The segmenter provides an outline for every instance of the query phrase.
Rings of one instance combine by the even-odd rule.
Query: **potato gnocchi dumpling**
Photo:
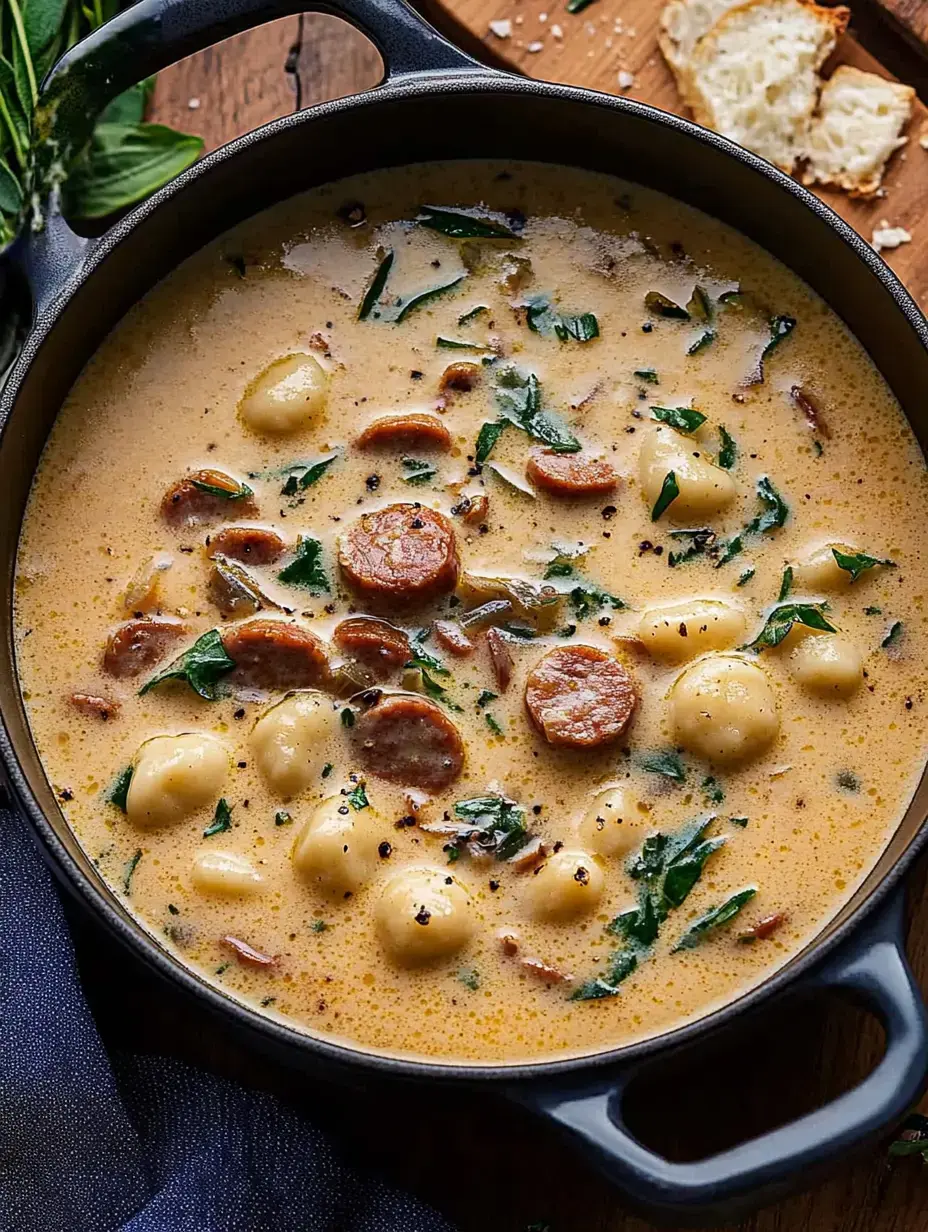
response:
[[[738,608],[723,601],[710,599],[693,599],[646,609],[641,619],[638,632],[639,637],[653,657],[666,662],[682,662],[710,651],[727,649],[744,641],[746,626],[745,614]]]
[[[552,855],[531,877],[528,892],[529,902],[534,915],[545,920],[561,920],[584,914],[593,910],[602,896],[604,885],[603,872],[595,857],[586,851],[565,849]]]
[[[689,750],[712,761],[731,763],[749,759],[768,749],[779,733],[779,720],[774,693],[765,671],[756,664],[736,655],[710,655],[691,666],[676,680],[671,693],[671,716],[676,739]]]
[[[126,811],[130,821],[137,826],[153,828],[176,823],[195,813],[218,798],[229,768],[229,754],[225,746],[216,738],[205,733],[185,733],[173,736],[167,735],[151,738],[141,746],[133,771],[126,802]]]
[[[666,477],[670,472],[674,472],[679,492],[663,516],[678,522],[711,515],[727,507],[735,497],[737,489],[730,473],[710,462],[703,447],[694,439],[686,437],[669,428],[662,427],[652,430],[642,445],[639,457],[639,476],[642,490],[649,507],[653,507],[660,494]]]
[[[471,938],[476,924],[473,901],[465,886],[449,873],[433,867],[413,866],[399,871],[386,883],[376,909],[377,926],[384,946],[395,960],[404,965],[421,965],[447,956],[463,948]]]
[[[263,878],[247,858],[236,853],[217,850],[210,850],[198,854],[193,863],[191,878],[194,887],[203,894],[231,897],[241,897],[255,894],[263,888]]]
[[[640,809],[638,801],[626,786],[611,786],[598,793],[590,803],[578,827],[578,834],[584,849],[603,857],[614,857],[626,855],[642,838],[648,815]]]
[[[322,417],[326,409],[328,393],[328,375],[316,359],[309,354],[295,353],[274,361],[250,383],[240,403],[240,415],[247,426],[259,433],[276,435],[289,434],[305,428]]]
[[[839,634],[820,634],[807,637],[793,650],[789,658],[790,669],[801,685],[813,692],[822,695],[848,696],[858,689],[863,679],[863,660],[859,650],[851,641]]]
[[[330,698],[318,691],[306,691],[292,694],[263,714],[254,727],[249,742],[259,770],[272,791],[283,798],[296,796],[311,784],[321,782],[321,775],[325,762],[326,742],[338,728],[338,719]]]
[[[375,816],[371,807],[356,811],[343,794],[326,799],[318,806],[297,837],[292,852],[292,861],[295,868],[307,881],[325,893],[336,895],[359,890],[371,877],[378,860],[378,830]]]
[[[811,552],[794,567],[795,586],[814,593],[821,592],[836,592],[847,589],[852,584],[852,576],[850,572],[839,567],[834,554],[834,549],[845,555],[854,555],[859,549],[838,543],[823,546]]]

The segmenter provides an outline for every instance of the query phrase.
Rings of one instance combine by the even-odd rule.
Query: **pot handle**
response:
[[[667,1215],[697,1214],[726,1219],[782,1192],[796,1174],[837,1159],[866,1139],[878,1136],[904,1115],[923,1091],[928,1063],[928,1017],[904,951],[903,892],[899,892],[862,934],[855,935],[795,987],[805,989],[838,989],[854,997],[875,1013],[886,1030],[886,1052],[875,1069],[860,1084],[814,1112],[727,1151],[696,1162],[672,1162],[651,1151],[633,1136],[622,1117],[622,1095],[632,1079],[647,1062],[583,1081],[549,1086],[531,1084],[511,1092],[515,1099],[552,1119],[578,1139],[600,1170],[643,1207]]]

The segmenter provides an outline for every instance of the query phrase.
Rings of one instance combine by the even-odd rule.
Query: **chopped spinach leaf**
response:
[[[213,820],[203,832],[203,837],[210,837],[218,833],[228,832],[232,827],[231,809],[224,797],[220,799],[216,806]]]
[[[576,586],[569,593],[569,601],[573,610],[579,619],[585,619],[599,611],[604,606],[608,606],[615,610],[623,610],[626,606],[623,600],[594,586]]]
[[[493,715],[487,712],[484,717],[487,725],[493,734],[498,735],[503,735],[503,729],[499,723]]]
[[[328,593],[330,589],[329,581],[322,563],[322,546],[319,541],[310,537],[299,537],[293,561],[277,574],[278,580],[286,584],[305,588],[314,594]]]
[[[691,408],[683,407],[666,407],[652,406],[651,411],[653,419],[663,422],[678,431],[685,434],[692,434],[707,420],[705,415]]]
[[[835,779],[837,786],[843,790],[853,794],[859,793],[861,789],[861,780],[855,773],[849,770],[841,770],[836,774]]]
[[[216,688],[218,681],[235,667],[235,663],[226,653],[219,631],[214,629],[202,635],[192,646],[143,686],[139,691],[139,695],[143,695],[165,680],[174,679],[185,680],[197,694],[207,700],[214,701],[217,697]]]
[[[638,759],[639,767],[649,773],[658,774],[668,778],[675,782],[681,783],[686,780],[686,771],[679,756],[674,749],[655,751],[643,754]]]
[[[767,476],[761,476],[757,483],[757,496],[764,508],[745,528],[746,533],[765,533],[773,529],[780,528],[784,525],[789,515],[789,509],[785,502]]]
[[[878,606],[871,605],[864,608],[864,614],[869,615],[882,615],[882,608]]]
[[[786,600],[791,592],[793,585],[794,574],[791,566],[787,566],[783,573],[777,602],[781,603]]]
[[[556,452],[563,453],[578,452],[581,448],[580,442],[566,427],[559,418],[543,410],[540,385],[534,372],[524,373],[514,366],[500,369],[496,382],[496,401],[500,414],[531,437],[547,445]]]
[[[748,583],[755,575],[756,571],[754,567],[750,567],[740,575],[736,584],[738,587],[742,587]]]
[[[895,621],[891,626],[888,632],[881,642],[881,648],[886,649],[895,646],[900,640],[904,630],[904,626],[902,621]]]
[[[334,767],[333,763],[325,763],[321,772],[321,776],[323,779],[328,778],[333,771]]]
[[[339,455],[333,454],[308,465],[301,475],[291,474],[282,490],[282,494],[290,496],[294,495],[297,489],[304,491],[314,484],[322,477]]]
[[[125,767],[117,776],[105,793],[105,799],[125,813],[127,809],[127,800],[128,792],[134,770],[131,764]]]
[[[730,816],[728,819],[731,824],[736,826],[739,828],[746,828],[749,820],[748,817],[742,816]]]
[[[586,981],[571,994],[569,1000],[576,1001],[598,1000],[614,996],[619,993],[619,984],[634,972],[638,964],[637,954],[630,950],[619,950],[613,958],[609,970],[605,976]]]
[[[709,933],[731,921],[757,892],[755,887],[749,887],[732,895],[722,904],[711,909],[693,923],[677,942],[671,952],[694,948],[702,942]]]
[[[197,490],[230,502],[244,499],[253,496],[253,491],[247,484],[239,483],[231,489],[216,485],[193,478],[190,483]]]
[[[853,585],[864,572],[879,566],[891,568],[895,568],[896,564],[892,560],[876,558],[860,552],[845,554],[837,548],[832,548],[832,554],[839,568],[850,574],[850,580]]]
[[[474,319],[481,314],[489,311],[488,305],[478,305],[467,311],[458,317],[458,325],[463,325]]]
[[[546,566],[543,576],[543,580],[549,580],[553,578],[561,578],[574,576],[575,571],[575,567],[571,558],[562,554],[557,554]]]
[[[409,298],[401,302],[398,312],[394,319],[394,324],[399,324],[406,320],[409,315],[426,303],[459,285],[467,275],[463,273],[446,283],[428,288],[414,294]]]
[[[554,309],[547,297],[542,296],[531,299],[526,308],[528,327],[534,332],[547,336],[554,335],[562,342],[572,339],[579,342],[587,342],[600,336],[597,318],[593,313],[573,314],[563,314]]]
[[[691,356],[700,352],[712,344],[717,338],[717,333],[713,330],[706,330],[687,348],[687,354]]]
[[[453,210],[442,207],[421,206],[415,222],[423,226],[455,239],[466,239],[470,238],[515,240],[520,238],[515,231],[485,214],[467,210]]]
[[[686,309],[680,306],[661,293],[651,290],[645,297],[645,305],[651,313],[670,319],[689,320],[691,315]]]
[[[515,855],[528,841],[528,832],[524,824],[524,810],[514,802],[500,795],[489,795],[457,801],[454,807],[454,814],[460,820],[456,824],[458,831],[456,836],[459,841],[474,843],[483,851],[493,854],[499,860],[506,860]]]
[[[482,709],[492,701],[497,699],[498,695],[488,690],[482,690],[478,696],[475,703],[478,708]]]
[[[276,811],[275,818],[275,826],[279,827],[292,824],[293,819],[290,813],[284,810]]]
[[[329,926],[325,920],[319,919],[314,919],[310,927],[312,932],[317,933],[321,933],[327,930]]]
[[[402,466],[408,472],[403,477],[405,482],[416,485],[424,484],[438,473],[437,468],[433,463],[423,460],[410,457],[402,457]]]
[[[659,384],[659,375],[654,368],[634,370],[634,376],[640,380],[650,384]]]
[[[643,949],[650,947],[657,938],[661,921],[650,890],[646,884],[642,884],[639,891],[639,907],[624,912],[612,920],[607,927],[607,931],[626,940]]]
[[[466,987],[472,991],[477,991],[480,985],[479,976],[475,970],[468,968],[461,968],[457,974],[457,979]]]
[[[717,462],[720,467],[727,470],[733,469],[737,459],[737,446],[734,439],[723,425],[718,425],[720,444]]]
[[[346,795],[348,802],[355,811],[360,811],[365,808],[369,807],[369,800],[366,794],[365,785],[363,782],[354,786]]]
[[[126,895],[130,894],[131,881],[134,873],[142,857],[143,853],[141,848],[138,848],[125,867],[123,881],[123,890]]]
[[[459,340],[437,335],[435,345],[441,349],[464,350],[474,352],[491,352],[493,348],[486,345],[464,340]]]
[[[723,802],[725,795],[723,787],[714,776],[707,776],[703,781],[701,785],[703,792],[708,803],[715,804],[719,804]]]
[[[795,318],[785,315],[775,315],[769,320],[770,337],[759,357],[753,371],[746,380],[746,385],[753,385],[763,383],[765,361],[782,342],[791,334],[797,323]]]
[[[356,719],[354,711],[349,707],[344,707],[340,713],[340,717],[342,726],[349,729],[354,727]]]
[[[475,462],[479,465],[485,463],[507,425],[508,420],[492,422],[487,422],[483,424],[478,435],[475,448]]]
[[[688,849],[676,856],[668,863],[662,887],[662,892],[665,903],[675,908],[681,906],[698,880],[709,857],[727,841],[722,836],[694,843]]]
[[[425,649],[424,642],[429,638],[429,628],[421,628],[409,637],[409,641],[411,653],[407,665],[430,671],[437,674],[447,676],[449,672],[445,665],[440,660]]]
[[[656,522],[679,495],[679,489],[675,473],[671,470],[664,478],[661,489],[651,513],[651,522]]]
[[[836,628],[829,621],[825,615],[821,605],[805,603],[786,603],[777,607],[769,614],[761,631],[755,639],[742,649],[760,650],[777,646],[785,639],[795,624],[799,624],[811,629],[824,632],[837,632]]]
[[[691,540],[681,552],[668,552],[668,565],[672,568],[685,562],[714,548],[716,539],[715,533],[709,528],[694,528],[670,532],[670,537],[676,539],[688,539]]]
[[[415,664],[419,672],[424,693],[434,700],[441,702],[449,709],[456,712],[462,712],[462,708],[450,698],[446,687],[440,683],[430,674],[428,669],[419,662]],[[442,669],[443,675],[448,675],[447,669]]]
[[[385,254],[379,263],[371,281],[362,299],[358,312],[358,320],[366,320],[370,315],[378,301],[385,287],[394,259],[394,253],[390,248]]]

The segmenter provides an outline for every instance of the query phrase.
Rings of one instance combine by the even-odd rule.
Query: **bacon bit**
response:
[[[831,439],[831,431],[825,420],[821,409],[811,394],[798,385],[793,385],[790,390],[790,397],[794,404],[803,414],[810,428],[826,439]]]
[[[762,919],[755,925],[748,929],[738,933],[737,940],[741,942],[752,942],[756,940],[766,940],[776,932],[785,922],[787,918],[786,913],[778,912]]]
[[[320,331],[315,331],[310,336],[308,340],[308,347],[312,350],[322,353],[327,358],[331,358],[331,348],[329,339]]]
[[[89,717],[98,717],[102,720],[106,721],[116,716],[120,709],[120,703],[103,697],[75,691],[69,698],[71,704],[81,713]]]
[[[443,373],[439,383],[439,389],[442,394],[449,392],[469,392],[475,388],[481,376],[481,365],[471,362],[459,361],[449,365]]]
[[[504,635],[495,626],[487,629],[486,638],[497,683],[501,691],[505,692],[511,680],[514,662]]]
[[[528,971],[549,986],[573,981],[574,977],[555,968],[536,958],[528,957],[520,959],[520,964]]]
[[[432,631],[437,641],[449,652],[459,657],[463,657],[472,654],[475,647],[459,625],[452,621],[439,620],[434,622]]]
[[[517,935],[512,933],[504,932],[499,935],[500,944],[503,951],[507,956],[512,957],[518,954],[519,948],[519,940]]]
[[[234,951],[239,961],[246,965],[261,967],[276,965],[277,959],[267,955],[253,947],[246,942],[232,935],[222,937],[222,943]]]
[[[524,847],[514,856],[508,860],[509,866],[520,872],[531,871],[546,859],[550,851],[541,839],[536,839]]]

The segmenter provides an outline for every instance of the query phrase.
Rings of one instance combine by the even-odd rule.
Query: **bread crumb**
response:
[[[192,97],[188,99],[187,106],[189,110],[196,110],[200,108],[201,104],[201,100],[197,97]]]
[[[501,39],[511,38],[512,32],[512,21],[508,19],[489,21],[489,30],[497,37]]]
[[[882,220],[878,228],[873,230],[871,242],[872,246],[878,253],[886,249],[891,250],[911,241],[912,234],[902,227],[892,227],[886,220]]]
[[[550,28],[551,36],[556,39],[563,39],[563,30],[561,26],[555,23]]]
[[[547,22],[548,18],[548,12],[543,12],[538,15],[538,21],[543,24]]]
[[[531,53],[537,53],[542,51],[544,47],[544,42],[535,40],[527,45],[526,50]]]
[[[635,78],[634,74],[622,68],[618,74],[618,85],[621,90],[628,90],[635,84]]]

